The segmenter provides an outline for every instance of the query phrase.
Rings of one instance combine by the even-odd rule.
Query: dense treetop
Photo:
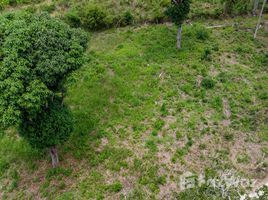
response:
[[[0,17],[0,108],[0,122],[5,125],[9,125],[14,124],[20,121],[23,113],[33,117],[41,110],[42,106],[46,105],[53,93],[62,89],[62,83],[66,75],[82,65],[82,56],[87,44],[87,36],[81,31],[72,29],[67,25],[59,20],[50,17],[46,14],[34,15],[22,13],[18,14],[10,14]]]
[[[171,5],[167,10],[166,12],[167,14],[175,24],[180,25],[182,24],[185,19],[186,19],[188,14],[190,11],[190,5],[191,1],[189,0],[171,0]]]

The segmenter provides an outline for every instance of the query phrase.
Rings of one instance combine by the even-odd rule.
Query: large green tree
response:
[[[35,15],[24,13],[18,14],[10,14],[0,17],[0,119],[1,125],[5,127],[14,126],[18,127],[19,134],[29,142],[34,147],[43,149],[49,147],[52,158],[53,166],[58,165],[58,158],[56,146],[67,140],[72,130],[72,120],[71,115],[68,109],[64,104],[64,83],[67,75],[82,66],[83,60],[83,54],[87,45],[87,36],[83,31],[72,29],[60,20],[53,18],[46,14],[41,14]]]
[[[182,29],[182,25],[185,20],[187,17],[190,11],[190,6],[191,0],[171,0],[171,4],[166,11],[166,13],[177,26],[178,24],[177,42],[177,48],[180,49],[181,47]]]

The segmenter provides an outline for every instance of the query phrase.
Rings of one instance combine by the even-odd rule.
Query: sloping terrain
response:
[[[243,177],[260,181],[265,180],[267,175],[268,157],[268,68],[268,30],[261,27],[258,39],[252,37],[257,18],[236,18],[231,20],[188,24],[184,26],[182,48],[179,52],[175,47],[176,40],[176,27],[170,24],[152,25],[115,29],[90,34],[89,49],[86,56],[86,63],[82,69],[68,79],[68,97],[66,101],[73,111],[76,123],[75,131],[69,142],[60,149],[61,168],[51,170],[49,158],[46,153],[35,152],[11,130],[0,136],[0,199],[172,199],[179,196],[180,188],[180,176],[187,171],[213,177],[223,170],[232,170]],[[185,193],[180,199],[190,199],[190,194]],[[220,24],[225,26],[221,28],[210,28]]]

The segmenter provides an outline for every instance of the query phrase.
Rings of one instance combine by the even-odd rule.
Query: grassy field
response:
[[[253,40],[253,30],[256,24],[256,18],[245,18],[241,17],[223,21],[209,20],[205,23],[193,22],[184,26],[183,34],[182,49],[176,51],[176,27],[170,24],[146,25],[113,29],[96,33],[89,33],[90,41],[86,57],[87,61],[83,68],[71,76],[68,81],[68,96],[66,100],[73,111],[76,124],[74,133],[68,143],[60,148],[61,168],[51,169],[50,160],[46,152],[42,153],[33,150],[10,129],[7,134],[0,133],[0,199],[164,199],[222,199],[218,191],[214,193],[205,188],[180,193],[180,175],[187,171],[197,174],[204,173],[207,178],[217,176],[221,170],[231,169],[243,177],[261,181],[267,177],[268,155],[268,51],[268,31],[262,28],[257,40]],[[218,24],[228,25],[221,28],[206,28]],[[267,14],[264,20],[268,20]]]

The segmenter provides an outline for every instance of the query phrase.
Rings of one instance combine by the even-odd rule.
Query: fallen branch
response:
[[[226,24],[222,25],[217,25],[205,27],[209,29],[220,28],[231,26],[230,24]]]

